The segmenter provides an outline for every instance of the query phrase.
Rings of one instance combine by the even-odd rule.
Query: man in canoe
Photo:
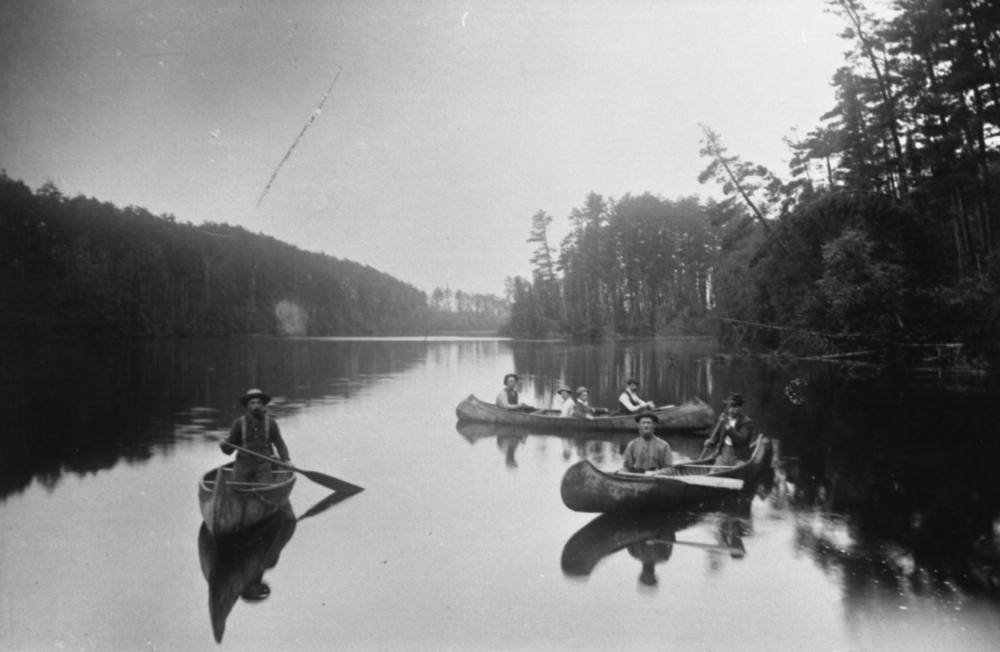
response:
[[[245,415],[235,420],[225,441],[220,443],[221,450],[228,455],[235,450],[232,445],[237,445],[264,456],[273,457],[275,449],[281,461],[289,462],[290,458],[288,449],[282,437],[277,422],[266,414],[266,406],[272,398],[260,389],[250,389],[238,400],[247,410]],[[271,464],[265,459],[239,451],[236,456],[234,468],[234,481],[268,483],[272,481]]]
[[[706,450],[714,446],[720,451],[714,463],[719,466],[731,466],[750,459],[752,453],[751,449],[755,433],[755,428],[751,419],[741,411],[745,401],[740,393],[731,392],[724,402],[725,409],[720,418],[720,423],[706,443]]]
[[[626,382],[626,388],[619,397],[619,408],[622,414],[636,414],[643,411],[656,409],[654,402],[645,400],[639,397],[637,393],[639,386],[638,380],[634,378],[629,378]]]
[[[516,387],[520,377],[513,373],[509,373],[504,376],[503,382],[504,386],[497,396],[496,403],[498,407],[505,409],[527,412],[535,411],[534,407],[520,402],[518,393]]]
[[[655,424],[659,422],[659,418],[653,413],[645,412],[637,415],[635,419],[638,424],[639,436],[631,441],[627,446],[624,453],[623,465],[625,470],[630,472],[643,473],[649,471],[663,471],[672,469],[673,465],[671,448],[668,443],[654,434]]]

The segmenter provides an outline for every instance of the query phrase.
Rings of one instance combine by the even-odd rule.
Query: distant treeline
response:
[[[2,173],[0,177],[0,310],[0,336],[223,336],[256,334],[285,335],[379,335],[424,334],[433,330],[494,329],[507,317],[502,307],[492,306],[490,315],[464,314],[429,307],[425,292],[366,265],[302,250],[269,237],[224,224],[207,223],[197,226],[135,207],[122,208],[87,197],[66,198],[49,182],[36,191]]]
[[[969,356],[995,355],[1000,347],[1000,42],[1000,13],[981,0],[894,3],[898,14],[888,22],[874,18],[855,0],[832,0],[829,5],[845,19],[844,37],[851,47],[844,66],[833,76],[836,102],[819,127],[790,144],[790,179],[782,179],[766,168],[728,154],[718,134],[705,126],[702,154],[708,163],[699,179],[720,181],[726,197],[720,202],[670,201],[648,195],[613,200],[593,194],[569,216],[571,231],[558,250],[549,241],[551,218],[542,211],[533,217],[530,241],[537,244],[532,279],[513,279],[511,334],[531,337],[559,331],[581,337],[703,331],[710,325],[733,345],[819,352],[916,343],[960,343]]]

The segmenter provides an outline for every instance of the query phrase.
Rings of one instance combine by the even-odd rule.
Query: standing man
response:
[[[646,401],[640,398],[637,393],[639,386],[638,380],[634,378],[629,378],[626,382],[626,388],[619,397],[619,404],[620,408],[624,414],[635,414],[645,410],[655,410],[657,406],[651,401]]]
[[[655,424],[659,422],[659,418],[655,414],[649,413],[641,413],[634,418],[638,424],[639,436],[631,441],[627,446],[624,455],[623,464],[626,471],[640,473],[668,469],[673,469],[672,452],[668,443],[654,434]]]
[[[276,422],[266,414],[266,406],[272,398],[260,389],[249,389],[238,401],[247,409],[246,414],[233,422],[228,438],[219,445],[225,454],[230,454],[235,450],[232,445],[236,445],[267,457],[274,457],[275,450],[282,461],[286,462],[290,460],[289,452]],[[271,464],[268,460],[240,451],[236,455],[234,470],[234,481],[268,483],[272,481]]]
[[[706,443],[706,448],[714,446],[719,448],[719,453],[714,464],[722,466],[731,466],[750,459],[755,430],[752,420],[741,411],[745,401],[740,393],[731,392],[724,402],[726,408],[722,416],[720,425]]]
[[[519,377],[513,373],[509,373],[504,376],[504,386],[498,394],[496,401],[497,406],[501,408],[526,412],[535,411],[534,407],[519,402],[519,396],[516,387]]]

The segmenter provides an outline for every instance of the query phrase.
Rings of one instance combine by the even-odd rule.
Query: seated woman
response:
[[[520,377],[513,373],[509,373],[504,376],[503,382],[504,386],[497,395],[496,402],[497,407],[510,410],[526,412],[531,412],[535,411],[535,407],[520,402],[518,393],[516,387]]]

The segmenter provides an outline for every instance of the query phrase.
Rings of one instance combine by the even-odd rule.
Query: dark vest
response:
[[[243,447],[257,453],[270,456],[272,453],[272,446],[270,440],[270,422],[266,414],[258,423],[256,419],[251,422],[248,416],[244,415],[241,420]]]

